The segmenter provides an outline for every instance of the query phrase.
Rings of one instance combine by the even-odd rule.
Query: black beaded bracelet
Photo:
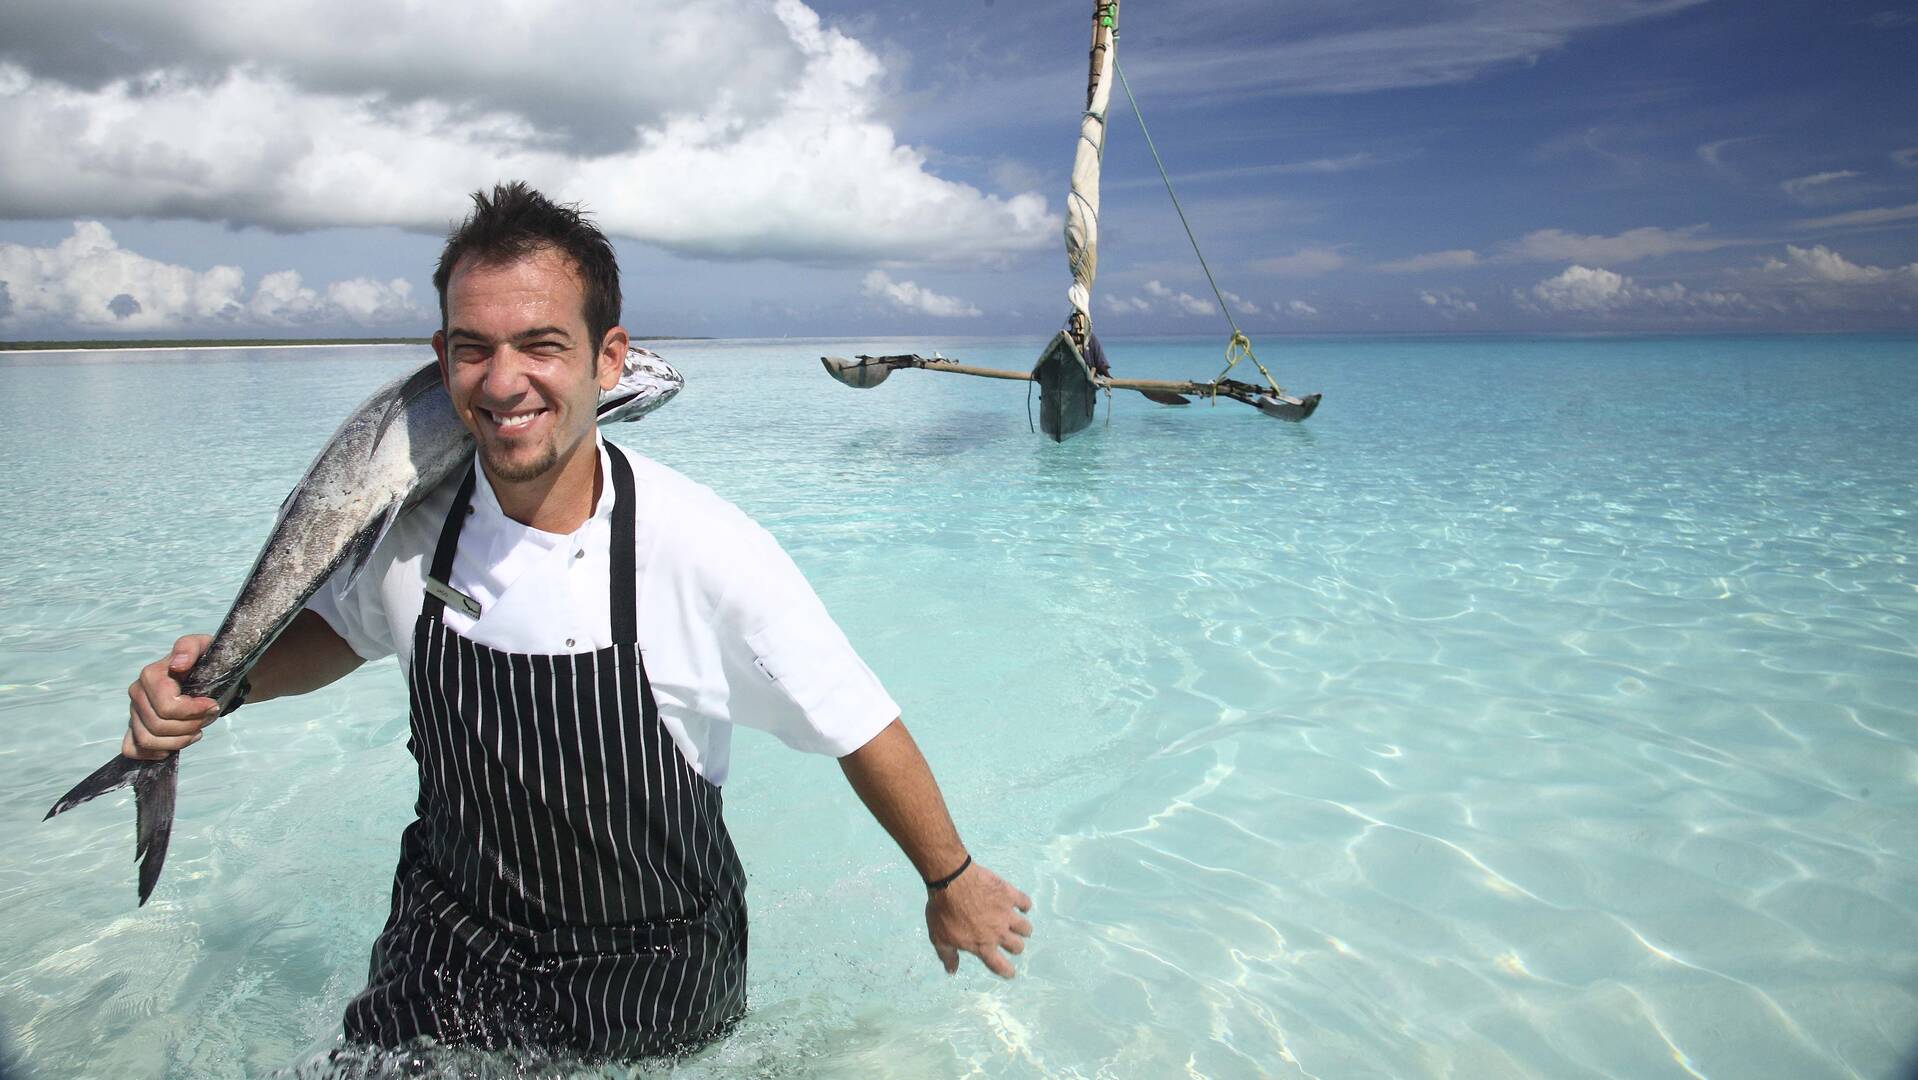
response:
[[[968,854],[962,864],[950,874],[936,880],[929,880],[925,882],[927,888],[934,891],[945,889],[972,865],[972,857]]]

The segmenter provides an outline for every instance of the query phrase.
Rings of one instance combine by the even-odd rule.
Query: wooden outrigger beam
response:
[[[1271,417],[1301,421],[1313,414],[1322,396],[1317,393],[1296,398],[1237,380],[1222,379],[1215,383],[1178,380],[1126,379],[1093,376],[1095,385],[1106,388],[1136,391],[1161,404],[1188,405],[1187,397],[1210,398],[1224,397],[1253,406]],[[974,366],[939,357],[927,358],[914,354],[875,356],[861,355],[854,358],[821,357],[822,365],[839,383],[861,389],[878,386],[895,370],[913,368],[1013,381],[1032,381],[1031,373]]]

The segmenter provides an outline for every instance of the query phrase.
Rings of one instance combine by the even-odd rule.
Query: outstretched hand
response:
[[[1033,906],[1029,897],[976,861],[945,888],[931,892],[925,908],[929,937],[948,975],[958,972],[960,951],[974,953],[991,972],[1005,979],[1015,975],[1013,962],[1005,954],[1020,955],[1033,927],[1023,914]]]

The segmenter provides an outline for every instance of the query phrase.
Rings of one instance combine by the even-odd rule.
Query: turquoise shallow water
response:
[[[1061,446],[1028,434],[1022,387],[911,371],[865,392],[831,383],[817,356],[930,347],[989,366],[1025,367],[1042,341],[664,343],[690,384],[677,403],[615,436],[719,489],[778,534],[905,709],[975,853],[1034,896],[1036,933],[1017,981],[945,977],[923,939],[918,881],[826,762],[742,732],[727,813],[752,879],[751,1015],[732,1039],[680,1067],[683,1076],[1885,1077],[1918,1050],[1918,499],[1918,338],[1359,340],[1264,343],[1290,387],[1327,394],[1320,415],[1297,427],[1237,407],[1166,409],[1124,394],[1110,421]],[[135,908],[130,801],[110,799],[41,825],[45,807],[117,745],[128,678],[181,632],[215,625],[287,489],[344,412],[422,349],[0,356],[6,483],[0,486],[0,776],[0,1023],[29,1075],[242,1076],[309,1063],[329,1049],[385,911],[392,859],[414,793],[401,676],[388,661],[314,697],[248,708],[188,753],[168,874],[146,908]],[[1122,375],[1211,375],[1216,341],[1111,341]]]

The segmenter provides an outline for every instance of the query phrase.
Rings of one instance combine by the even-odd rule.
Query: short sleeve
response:
[[[317,614],[364,660],[376,660],[395,654],[391,625],[382,601],[382,591],[371,574],[364,574],[349,588],[341,588],[348,567],[342,567],[328,579],[308,602],[307,609]]]
[[[898,706],[851,645],[795,564],[764,529],[740,515],[736,553],[713,619],[720,636],[725,701],[720,709],[732,723],[767,731],[797,750],[839,757],[860,748],[901,714]]]

